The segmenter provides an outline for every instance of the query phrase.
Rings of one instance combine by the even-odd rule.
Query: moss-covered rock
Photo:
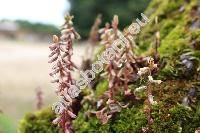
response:
[[[24,118],[20,121],[19,129],[19,133],[57,133],[61,132],[58,126],[57,125],[53,125],[52,122],[56,117],[56,116],[53,111],[49,108],[33,113],[27,113]]]
[[[166,133],[185,132],[192,133],[198,128],[200,119],[199,114],[200,110],[199,109],[199,98],[200,94],[198,94],[198,89],[194,87],[196,83],[192,81],[178,80],[165,81],[165,82],[159,86],[152,86],[153,93],[155,97],[159,104],[153,106],[152,114],[154,121],[152,128],[153,132],[160,133]],[[111,133],[120,132],[132,132],[134,133],[141,132],[143,127],[146,127],[147,122],[147,118],[144,112],[145,109],[144,102],[140,102],[136,104],[129,108],[124,109],[113,118],[105,125],[100,124],[100,122],[95,115],[88,112],[92,110],[92,107],[87,108],[83,108],[79,114],[77,119],[73,123],[76,131],[81,133],[86,132],[107,132]],[[188,98],[189,100],[188,105],[182,105],[184,98]],[[132,90],[135,87],[130,86]],[[87,103],[83,104],[87,106]],[[191,125],[191,121],[193,122]]]
[[[152,113],[154,120],[152,127],[153,132],[160,133],[176,133],[180,132],[193,133],[199,126],[199,106],[198,101],[200,100],[198,96],[199,92],[198,81],[200,80],[199,73],[200,59],[198,47],[200,34],[198,28],[191,30],[190,25],[194,20],[191,14],[194,7],[198,5],[198,0],[152,0],[146,12],[152,21],[142,29],[141,33],[138,37],[137,42],[139,48],[136,53],[145,55],[147,56],[152,54],[152,49],[154,44],[155,36],[154,34],[158,31],[160,32],[160,40],[161,42],[158,51],[160,58],[160,70],[157,76],[164,81],[162,85],[153,87],[153,93],[159,104],[153,107],[153,111]],[[118,132],[141,132],[142,127],[146,127],[147,121],[144,112],[144,103],[142,102],[137,106],[125,109],[121,112],[107,124],[105,125],[101,125],[94,115],[89,117],[83,113],[87,110],[82,110],[79,114],[77,119],[73,122],[77,132]],[[101,95],[106,89],[105,82],[99,82],[96,91],[97,96]],[[189,99],[188,106],[182,105],[184,98]],[[155,17],[158,17],[158,24],[154,22]],[[191,91],[196,95],[190,96]],[[135,87],[131,87],[133,90]],[[92,108],[86,108],[89,110]]]
[[[77,119],[75,121],[74,119],[73,126],[74,128],[77,133],[95,133],[93,132],[98,133],[107,133],[110,129],[109,130],[109,126],[108,124],[104,125],[102,125],[98,119],[94,116],[90,116],[88,119],[87,115],[86,115],[82,112],[80,112]]]
[[[154,123],[152,129],[153,127],[153,132],[160,133],[176,133],[180,132],[193,133],[199,126],[199,122],[200,118],[197,118],[198,116],[199,115],[190,108],[182,105],[178,104],[173,107],[169,109],[166,107],[162,107],[165,105],[160,105],[154,106],[152,114],[154,118]],[[191,125],[191,122],[195,122],[193,123]]]
[[[142,112],[142,107],[140,106],[136,107],[134,107],[127,109],[121,110],[123,111],[107,124],[106,125],[102,125],[98,119],[94,116],[87,117],[83,112],[79,113],[78,117],[75,121],[74,119],[74,125],[76,132],[81,133],[94,133],[92,132],[99,133],[112,133],[119,132],[117,133],[132,132],[141,132],[141,127],[143,127],[146,125],[147,121],[145,116]]]
[[[141,33],[138,38],[138,43],[140,48],[147,50],[147,48],[151,48],[154,42],[155,37],[154,35],[156,31],[159,31],[161,36],[161,45],[159,49],[160,49],[160,55],[165,55],[167,52],[168,56],[177,51],[174,51],[183,47],[181,46],[189,45],[188,40],[190,36],[186,33],[191,32],[187,30],[189,23],[194,19],[191,15],[192,8],[197,5],[198,5],[198,0],[187,1],[185,0],[164,0],[166,1],[158,0],[153,0],[150,4],[148,8],[145,13],[148,14],[151,20],[150,24],[149,24],[142,29]],[[158,23],[154,23],[156,22],[154,21],[155,17],[158,17]],[[199,29],[198,28],[194,31],[194,32]]]

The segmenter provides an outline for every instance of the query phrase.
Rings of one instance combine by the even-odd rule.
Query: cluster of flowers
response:
[[[101,17],[103,17],[99,14],[95,20],[95,21],[92,27],[90,33],[89,40],[93,46],[95,44],[99,41],[99,33],[98,35],[99,26],[100,26],[102,22]]]
[[[99,111],[95,112],[97,117],[104,124],[106,124],[111,117],[116,113],[121,111],[122,108],[124,108],[128,107],[128,104],[123,104],[118,101],[114,98],[117,92],[122,88],[124,88],[124,96],[127,97],[131,97],[135,98],[134,94],[132,93],[128,87],[128,83],[133,79],[133,74],[138,72],[137,71],[136,62],[135,56],[133,52],[133,46],[135,46],[134,37],[134,35],[138,33],[139,32],[133,32],[133,31],[129,29],[130,30],[124,30],[124,40],[126,40],[126,45],[123,45],[123,49],[120,53],[115,54],[110,51],[110,55],[114,54],[114,56],[106,66],[105,69],[105,73],[101,75],[106,75],[106,78],[110,79],[109,80],[108,91],[104,92],[104,97],[97,102],[98,106],[100,109]],[[106,49],[109,49],[115,41],[116,40],[120,38],[121,33],[118,29],[119,19],[118,21],[118,16],[114,15],[111,27],[109,23],[107,23],[103,29],[100,29],[101,37],[101,44],[105,45]],[[145,26],[144,22],[139,21],[140,25],[141,26]],[[106,105],[102,106],[100,105],[104,103],[106,103]],[[146,19],[144,18],[144,20],[148,20]],[[145,22],[146,23],[149,21]]]
[[[103,107],[100,111],[95,112],[95,113],[97,117],[103,123],[101,124],[106,124],[110,118],[111,118],[114,113],[122,111],[121,110],[121,108],[124,108],[128,106],[129,105],[121,105],[121,103],[115,100],[114,97],[116,91],[119,84],[118,80],[119,80],[118,70],[122,63],[122,59],[120,60],[121,53],[113,55],[114,58],[107,64],[106,65],[105,70],[104,76],[108,77],[109,83],[109,90],[104,93],[105,97],[104,97],[98,101],[98,105],[99,109],[102,105],[103,103],[103,101],[105,101],[107,106]],[[119,19],[118,21],[118,16],[115,15],[112,22],[112,28],[111,28],[109,23],[106,23],[105,28],[100,29],[101,39],[101,44],[105,45],[106,49],[110,49],[109,48],[113,43],[115,40],[119,38],[118,33],[119,32],[118,27]],[[115,53],[111,53],[109,54],[113,54]]]
[[[99,73],[103,71],[103,68],[104,64],[108,64],[117,56],[120,58],[118,62],[123,62],[126,60],[126,56],[121,56],[119,55],[123,55],[125,47],[126,49],[126,45],[128,46],[130,42],[129,43],[130,37],[133,41],[133,39],[132,35],[135,35],[139,33],[141,27],[139,26],[143,26],[149,22],[148,18],[143,14],[141,14],[145,21],[146,22],[142,22],[138,19],[135,20],[139,22],[138,23],[134,23],[129,26],[128,31],[129,32],[125,32],[125,36],[119,31],[117,32],[118,36],[118,39],[115,39],[108,49],[107,47],[107,49],[99,56],[98,54],[98,60],[94,62],[91,66],[91,70],[87,70],[83,72],[81,70],[80,73],[82,77],[78,80],[76,81],[74,85],[72,83],[70,86],[68,90],[68,94],[72,97],[77,97],[81,91],[82,89],[86,88],[93,79],[94,81],[95,75],[95,73]],[[131,50],[132,49],[129,49],[129,53]],[[105,27],[109,27],[108,25]]]
[[[49,75],[53,77],[52,83],[57,83],[58,87],[57,86],[56,93],[59,95],[60,101],[53,105],[53,109],[55,110],[55,113],[59,115],[53,122],[55,124],[59,124],[62,128],[62,132],[64,133],[68,133],[72,132],[72,128],[71,123],[72,125],[72,119],[76,117],[77,116],[73,113],[72,106],[73,101],[71,96],[67,93],[70,88],[70,86],[74,84],[74,80],[72,78],[71,71],[73,71],[76,67],[72,61],[71,62],[71,57],[73,53],[72,44],[74,39],[79,39],[80,37],[73,27],[73,23],[72,21],[73,17],[68,14],[65,18],[66,22],[63,26],[61,33],[61,37],[59,39],[58,37],[54,35],[53,37],[53,41],[54,43],[49,46],[51,53],[49,56],[50,60],[49,61],[52,65],[52,70]]]
[[[72,16],[68,15],[66,17],[66,21],[61,32],[61,37],[53,36],[53,44],[49,47],[51,51],[49,63],[53,63],[52,70],[50,74],[53,78],[52,83],[57,83],[58,87],[56,91],[60,98],[58,102],[53,105],[53,110],[55,110],[55,113],[60,116],[53,121],[54,124],[59,124],[62,128],[63,133],[72,132],[72,119],[76,117],[72,110],[73,99],[77,97],[83,88],[84,89],[95,77],[95,73],[100,73],[103,69],[105,64],[106,74],[109,80],[109,88],[107,92],[105,92],[105,98],[99,101],[106,100],[106,106],[100,109],[100,111],[95,112],[97,117],[100,119],[103,124],[107,123],[110,118],[116,113],[121,111],[122,108],[128,107],[128,104],[125,105],[119,102],[115,98],[115,92],[124,87],[124,96],[130,96],[135,95],[128,89],[128,84],[132,79],[132,75],[137,73],[136,58],[132,51],[135,46],[134,38],[140,31],[141,27],[145,26],[150,20],[142,13],[143,22],[136,18],[137,23],[132,23],[128,28],[124,30],[123,35],[118,29],[118,25],[119,21],[117,16],[114,16],[112,23],[112,28],[107,22],[106,27],[100,30],[102,42],[100,42],[106,46],[106,50],[99,56],[97,61],[91,65],[91,70],[79,71],[82,77],[76,81],[72,79],[71,73],[76,67],[71,60],[72,52],[72,46],[73,40],[78,39],[80,37],[73,27]],[[148,77],[153,82],[157,82],[151,78],[153,77]],[[146,71],[143,67],[140,72]],[[102,107],[101,102],[97,103]]]
[[[135,35],[128,31],[130,30],[124,30],[124,33],[125,37],[128,41],[124,47],[123,49],[125,49],[120,54],[116,54],[114,58],[106,65],[105,69],[105,73],[101,74],[107,76],[105,77],[109,79],[108,91],[105,92],[102,97],[97,103],[97,109],[101,109],[98,111],[94,112],[99,120],[103,123],[101,124],[106,124],[112,116],[123,109],[121,108],[127,108],[128,106],[128,102],[127,104],[123,104],[115,99],[115,96],[118,91],[122,88],[124,88],[124,98],[129,97],[133,98],[130,100],[136,100],[136,93],[139,92],[146,90],[147,100],[147,107],[145,110],[146,115],[147,113],[148,123],[148,127],[142,129],[145,131],[143,132],[147,131],[151,132],[151,126],[153,123],[153,119],[151,115],[152,109],[152,105],[158,104],[156,103],[152,94],[151,85],[154,84],[161,84],[162,80],[154,80],[152,76],[152,72],[157,71],[158,67],[157,64],[154,63],[154,59],[149,57],[141,59],[144,61],[144,64],[148,64],[146,67],[138,68],[138,63],[140,59],[140,58],[135,55],[134,55],[133,51],[135,47],[134,36]],[[107,50],[108,49],[109,49],[111,45],[115,40],[119,38],[120,34],[120,32],[117,27],[119,22],[117,16],[114,16],[112,23],[112,27],[107,23],[104,28],[100,30],[101,36],[101,44],[105,45]],[[135,78],[136,81],[139,77],[140,78],[147,80],[147,85],[136,88],[133,94],[131,91],[128,87],[128,83],[129,83]]]

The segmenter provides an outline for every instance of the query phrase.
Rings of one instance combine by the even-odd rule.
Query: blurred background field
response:
[[[51,87],[48,81],[48,65],[46,61],[48,53],[47,45],[42,44],[40,45],[22,42],[5,40],[3,42],[1,39],[0,52],[0,68],[1,68],[0,72],[2,77],[0,81],[0,92],[1,98],[0,102],[1,110],[7,115],[15,120],[19,120],[20,118],[26,111],[34,109],[35,94],[35,89],[39,86],[43,88],[45,94],[49,100],[53,98],[53,92],[48,88],[52,88]]]
[[[48,74],[48,71],[50,67],[48,63],[48,56],[49,52],[47,43],[38,43],[36,44],[34,43],[17,41],[9,40],[0,40],[0,71],[1,75],[0,84],[0,107],[4,114],[8,116],[15,121],[16,125],[18,121],[26,112],[36,110],[36,88],[39,87],[41,88],[44,94],[44,101],[46,106],[50,106],[56,99],[53,86],[50,82],[50,78]],[[84,53],[84,45],[76,45],[74,49],[76,54],[73,57],[79,67]]]

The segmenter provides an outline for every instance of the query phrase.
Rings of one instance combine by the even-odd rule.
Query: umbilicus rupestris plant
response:
[[[133,97],[135,96],[131,93],[129,87],[128,89],[128,84],[132,79],[133,81],[134,76],[132,75],[136,75],[137,71],[138,68],[137,68],[135,56],[133,52],[135,45],[132,35],[129,35],[130,33],[126,30],[124,30],[124,36],[127,38],[128,42],[125,47],[123,52],[120,58],[117,59],[121,60],[123,60],[119,62],[123,62],[123,65],[119,71],[117,76],[123,81],[124,91],[125,96],[128,96],[133,95]],[[129,37],[131,36],[131,38]],[[135,78],[134,80],[136,80]]]
[[[108,73],[109,87],[109,98],[107,102],[107,104],[109,104],[115,102],[114,97],[114,91],[116,90],[115,86],[116,88],[116,72],[114,64],[112,60],[111,60],[108,65],[107,65],[105,69]],[[109,29],[104,32],[106,33],[102,35],[102,39],[105,43],[106,49],[110,47],[114,41],[115,40],[119,37],[117,36],[118,28],[118,16],[115,15],[112,22],[112,28]],[[104,35],[108,37],[104,39],[103,37]],[[116,56],[114,59],[115,60]]]
[[[73,53],[72,45],[74,40],[79,39],[80,37],[73,27],[73,23],[72,21],[73,17],[68,14],[65,17],[65,22],[62,28],[61,32],[61,36],[59,39],[55,34],[53,37],[53,43],[49,47],[51,51],[51,53],[49,56],[50,60],[49,61],[52,65],[52,70],[49,75],[53,78],[52,83],[56,83],[58,86],[56,90],[57,96],[62,97],[62,101],[63,100],[61,104],[63,108],[61,108],[57,110],[57,114],[59,115],[53,122],[54,124],[58,124],[61,126],[62,130],[63,133],[70,133],[73,131],[72,126],[72,119],[76,117],[77,116],[73,113],[72,106],[73,101],[71,97],[67,93],[70,86],[74,84],[74,80],[72,78],[71,71],[72,71],[76,68],[74,64],[71,60],[71,57]],[[56,109],[56,105],[54,109],[55,111]]]
[[[44,103],[43,102],[43,92],[41,88],[42,87],[37,87],[36,90],[36,96],[37,104],[36,102],[36,107],[39,111],[41,109]]]
[[[145,86],[140,86],[140,87],[135,89],[135,92],[146,90],[147,99],[146,102],[147,100],[147,105],[145,111],[146,115],[147,113],[148,126],[147,128],[143,128],[143,131],[146,132],[146,131],[149,133],[153,132],[151,130],[151,125],[152,125],[154,120],[153,119],[152,114],[151,116],[152,109],[152,105],[158,104],[156,103],[158,102],[154,101],[153,97],[154,97],[152,93],[152,85],[155,84],[161,84],[162,81],[160,80],[154,80],[152,76],[152,72],[156,70],[157,68],[158,70],[157,64],[154,63],[154,59],[152,58],[147,58],[148,66],[146,67],[140,68],[138,72],[138,75],[143,79],[147,78],[147,85]]]
[[[102,21],[101,18],[102,16],[99,14],[95,20],[95,21],[91,29],[89,38],[89,42],[93,45],[95,45],[99,40],[99,26],[100,26]]]
[[[90,69],[92,62],[94,51],[95,46],[98,44],[99,40],[99,27],[102,21],[101,19],[101,15],[99,14],[95,20],[94,24],[92,26],[89,37],[88,42],[86,45],[85,54],[83,58],[82,64],[81,66],[82,70],[85,70]]]
[[[106,49],[110,44],[111,43],[109,39],[110,33],[110,24],[108,23],[106,23],[104,28],[100,29],[99,32],[101,35],[101,40],[100,44],[105,45]],[[103,108],[99,111],[94,112],[99,120],[100,120],[102,124],[106,124],[108,121],[112,116],[108,114],[108,108],[107,106]],[[103,104],[102,103],[102,101],[105,100],[105,99],[100,99],[97,103],[97,108],[98,108],[98,104]],[[111,93],[106,93],[106,99],[112,95],[109,94]],[[99,105],[100,106],[102,105]]]
[[[96,115],[100,120],[105,125],[112,116],[114,114],[121,111],[122,108],[125,108],[129,105],[123,105],[115,99],[115,96],[121,85],[120,78],[122,77],[118,77],[119,69],[119,67],[121,63],[119,60],[121,59],[120,55],[116,56],[117,55],[114,55],[114,59],[112,60],[107,64],[105,68],[106,74],[109,80],[108,91],[103,94],[105,95],[107,100],[106,102],[106,106],[99,111],[96,112]],[[119,32],[118,27],[119,22],[118,17],[116,14],[113,18],[112,24],[112,28],[110,28],[110,26],[107,22],[105,28],[101,29],[100,32],[102,34],[101,37],[101,44],[105,45],[106,48],[108,48],[112,45],[115,40],[119,38],[118,33]],[[100,99],[98,102],[102,101],[104,99]]]

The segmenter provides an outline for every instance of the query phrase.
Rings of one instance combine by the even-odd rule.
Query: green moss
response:
[[[53,111],[50,108],[46,108],[48,109],[45,109],[35,113],[27,113],[24,118],[20,121],[19,132],[22,133],[48,133],[46,132],[51,133],[58,133],[60,132],[59,128],[55,125],[52,124],[52,122],[56,117]]]
[[[107,133],[109,130],[109,126],[108,124],[104,125],[102,125],[98,119],[94,116],[92,116],[88,118],[87,117],[84,113],[80,112],[78,115],[77,120],[76,118],[73,122],[73,126],[76,132],[79,133],[95,133],[93,132],[98,133]]]
[[[191,39],[194,40],[200,41],[200,29],[195,30],[194,32],[190,33],[191,35]]]
[[[169,20],[163,21],[161,22],[161,26],[162,25],[160,30],[161,36],[161,38],[164,38],[175,28],[176,24],[175,25],[174,20],[170,19]]]
[[[127,109],[122,110],[122,111],[116,119],[112,124],[111,126],[114,132],[124,133],[125,132],[129,133],[130,132],[136,133],[137,132],[141,132],[142,127],[145,127],[147,123],[147,120],[145,115],[141,109],[142,109],[142,106],[137,106],[139,107],[134,107]]]
[[[146,125],[147,121],[145,116],[142,112],[141,107],[143,106],[138,106],[140,107],[133,107],[129,109],[124,109],[117,117],[112,120],[110,120],[108,124],[104,125],[102,125],[98,119],[97,120],[96,116],[90,116],[89,118],[85,115],[83,113],[79,113],[78,117],[74,122],[75,131],[78,133],[94,133],[92,132],[99,133],[112,133],[119,132],[117,133],[132,132],[141,132],[142,127],[143,127]]]
[[[187,49],[183,49],[179,51],[176,52],[177,53],[172,53],[175,54],[165,58],[163,58],[163,62],[166,62],[165,66],[159,71],[158,76],[161,79],[181,79],[185,78],[189,79],[194,78],[194,73],[198,73],[200,70],[200,52],[197,50]],[[191,73],[185,77],[185,76],[187,69],[185,69],[185,66],[181,63],[180,56],[183,54],[188,55],[190,60],[191,61],[192,61],[194,66],[193,67]]]
[[[161,133],[174,133],[183,132],[190,133],[194,133],[195,129],[196,129],[200,126],[198,124],[200,119],[199,116],[191,108],[178,104],[169,109],[168,108],[167,106],[162,103],[161,103],[158,105],[154,106],[153,110],[152,115],[154,118],[154,123],[152,127],[154,132]]]
[[[95,97],[97,98],[103,94],[108,88],[108,82],[109,81],[105,80],[101,82],[97,85],[95,93]]]
[[[92,132],[99,133],[111,133],[120,132],[118,133],[131,132],[135,133],[137,132],[141,132],[142,128],[147,126],[147,119],[144,113],[143,112],[143,106],[138,106],[130,108],[126,109],[124,109],[116,117],[109,121],[106,125],[102,125],[96,117],[94,116],[87,117],[83,112],[79,113],[78,118],[73,122],[75,129],[76,132],[81,133],[94,133]],[[198,126],[200,119],[200,114],[195,112],[189,108],[179,104],[177,104],[171,107],[168,107],[167,103],[159,103],[158,105],[154,105],[152,115],[154,119],[154,124],[153,122],[152,128],[153,132],[160,133],[170,133],[181,132],[181,131],[189,133],[193,133]]]
[[[190,36],[191,35],[187,35],[188,31],[184,31],[190,21],[194,18],[190,17],[190,13],[192,9],[192,7],[198,4],[197,0],[190,1],[188,4],[186,1],[182,0],[164,0],[166,1],[158,0],[153,0],[150,4],[148,8],[145,13],[149,16],[150,20],[151,20],[149,24],[144,27],[141,31],[141,33],[138,37],[137,42],[138,45],[139,43],[140,53],[144,53],[148,54],[150,53],[145,51],[153,47],[155,39],[155,33],[160,30],[161,42],[161,48],[162,46],[160,53],[162,55],[167,53],[162,53],[163,52],[165,52],[164,48],[168,48],[167,52],[171,51],[168,49],[170,48],[172,44],[174,47],[172,47],[172,52],[167,55],[173,54],[175,50],[181,48],[176,45],[183,44],[187,44],[188,46],[188,40]],[[180,12],[179,10],[182,5],[184,7],[184,11]],[[158,18],[158,22],[159,23],[155,24],[154,20],[157,16]],[[183,36],[177,36],[179,35],[183,35],[184,33],[184,38],[181,37]],[[170,44],[169,47],[165,45],[169,44]]]
[[[100,47],[98,47],[97,52],[94,54],[94,61],[97,61],[98,60],[98,54],[100,56],[105,51],[105,45],[102,45]],[[100,44],[99,44],[100,45]]]
[[[153,115],[154,121],[154,125],[153,123],[152,128],[153,132],[162,133],[177,133],[178,129],[179,131],[180,126],[178,123],[178,125],[174,123],[174,122],[170,117],[167,110],[160,110],[164,107],[163,106],[162,104],[158,105],[155,105],[153,108],[152,117]]]
[[[186,37],[185,32],[183,27],[177,26],[176,25],[176,29],[175,27],[161,42],[161,45],[158,49],[159,53],[160,53],[161,57],[166,56],[171,56],[180,51],[184,49],[188,48],[189,38]]]

